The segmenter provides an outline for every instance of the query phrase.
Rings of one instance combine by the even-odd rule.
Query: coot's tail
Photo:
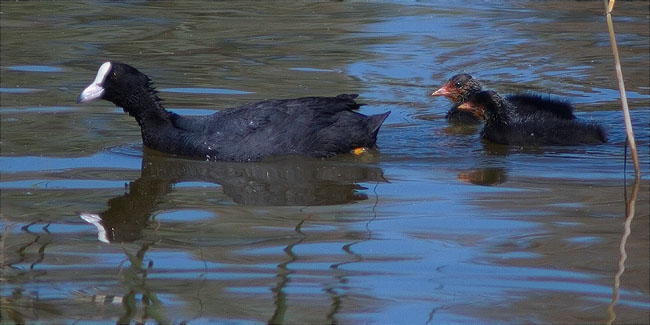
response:
[[[386,112],[382,114],[374,115],[368,117],[367,122],[368,129],[373,139],[376,139],[377,135],[378,132],[382,124],[389,115],[390,115],[391,111]]]
[[[594,142],[595,143],[604,143],[608,142],[608,137],[607,133],[604,128],[600,125],[595,123],[588,123],[587,126],[589,128],[593,131],[590,132],[592,133],[586,132],[587,133],[584,137],[586,138],[584,142],[590,143]]]

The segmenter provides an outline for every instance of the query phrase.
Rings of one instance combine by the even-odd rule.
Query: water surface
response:
[[[3,2],[1,11],[0,96],[1,131],[0,182],[1,309],[3,322],[122,322],[199,323],[213,321],[240,323],[646,323],[650,321],[648,140],[650,117],[648,8],[646,2],[617,2],[614,20],[644,175],[629,232],[625,233],[626,202],[632,193],[632,166],[624,167],[624,130],[602,2],[511,2],[455,1],[440,3],[285,3],[141,2]],[[393,111],[379,133],[378,150],[359,157],[343,155],[332,159],[278,158],[247,164],[205,162],[168,156],[143,148],[136,121],[108,102],[74,105],[75,98],[93,78],[99,65],[107,59],[130,63],[153,78],[168,109],[183,114],[208,114],[215,110],[265,99],[358,92],[364,114]],[[579,118],[604,124],[611,140],[606,145],[525,149],[490,145],[480,142],[477,127],[451,127],[443,117],[450,103],[427,95],[459,71],[472,74],[499,92],[534,91],[572,99]]]

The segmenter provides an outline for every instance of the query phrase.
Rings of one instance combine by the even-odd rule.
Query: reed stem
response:
[[[621,99],[628,144],[629,144],[635,171],[635,179],[641,179],[641,172],[633,130],[627,101],[626,93],[619,56],[617,46],[611,15],[614,6],[615,0],[605,0],[606,15],[609,33],[615,64],[616,72]]]

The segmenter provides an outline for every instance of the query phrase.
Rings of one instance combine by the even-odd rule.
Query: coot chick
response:
[[[593,123],[586,123],[575,120],[560,118],[549,112],[536,114],[522,115],[517,114],[515,106],[494,91],[482,91],[467,102],[460,105],[457,109],[466,110],[474,110],[479,109],[484,112],[485,124],[481,132],[481,137],[486,140],[500,144],[505,144],[526,146],[557,145],[598,144],[607,142],[607,134],[600,125]]]
[[[439,89],[432,93],[433,96],[445,96],[455,105],[447,112],[446,117],[451,123],[472,124],[479,124],[483,119],[483,112],[477,111],[459,110],[458,107],[469,100],[478,93],[482,91],[482,86],[479,81],[468,74],[459,74],[452,77]],[[573,111],[573,107],[567,100],[553,99],[549,97],[531,93],[506,95],[506,99],[514,106],[516,113],[520,115],[537,114],[541,112],[544,114],[550,113],[558,118],[567,119],[576,119]]]
[[[106,62],[99,68],[96,78],[78,97],[77,103],[89,102],[98,99],[104,99],[113,103],[135,118],[141,129],[144,146],[167,153],[210,160],[235,161],[252,161],[271,156],[292,155],[304,155],[314,157],[328,157],[341,153],[346,153],[361,147],[374,147],[380,126],[391,112],[369,116],[354,112],[362,105],[355,102],[356,94],[342,94],[335,97],[308,97],[292,99],[262,101],[219,111],[209,116],[182,116],[164,109],[150,79],[145,75],[129,65],[116,62]]]

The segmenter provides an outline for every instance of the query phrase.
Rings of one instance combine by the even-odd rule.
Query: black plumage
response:
[[[485,124],[481,132],[481,137],[486,140],[500,144],[528,146],[557,145],[597,144],[607,142],[607,136],[605,131],[599,124],[582,122],[574,119],[562,119],[549,112],[537,114],[521,115],[516,113],[516,107],[508,100],[503,98],[493,91],[483,91],[476,95],[469,101],[459,106],[459,109],[471,110],[480,109],[484,112]]]
[[[302,98],[264,101],[222,110],[208,116],[182,116],[164,109],[149,78],[131,66],[115,62],[107,62],[101,67],[95,80],[79,97],[78,102],[85,102],[101,98],[112,102],[134,117],[139,124],[144,145],[162,152],[211,160],[242,161],[252,161],[271,156],[292,155],[304,155],[314,157],[328,157],[362,147],[375,147],[378,130],[390,112],[369,116],[355,112],[361,106],[355,100],[356,94],[342,94],[335,97],[306,97]]]
[[[543,114],[547,113],[557,118],[572,120],[576,118],[573,112],[574,109],[572,104],[568,101],[563,99],[554,99],[549,96],[545,96],[533,93],[522,93],[518,94],[506,95],[506,100],[510,102],[515,108],[516,112],[521,115],[543,113]]]

